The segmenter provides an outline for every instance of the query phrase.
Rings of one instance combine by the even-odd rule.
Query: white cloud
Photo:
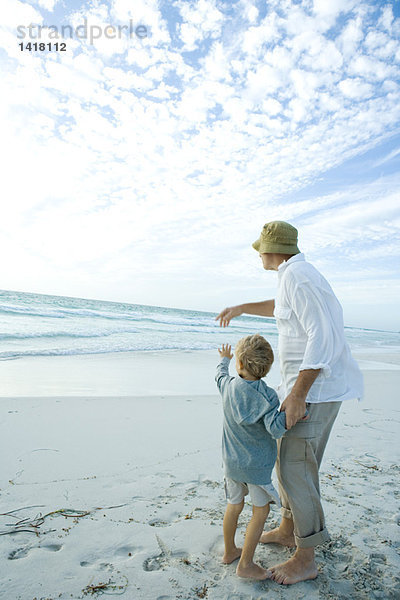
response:
[[[215,39],[220,35],[222,23],[224,19],[223,15],[217,7],[215,0],[199,0],[192,2],[184,0],[176,4],[179,8],[183,21],[179,26],[180,38],[184,44],[183,51],[191,51],[198,47],[200,42],[208,38]]]
[[[312,99],[315,95],[316,90],[320,84],[318,77],[315,73],[308,71],[297,69],[293,69],[290,74],[290,78],[293,84],[296,98],[301,98],[307,100]]]
[[[170,37],[167,25],[160,11],[160,4],[158,0],[136,0],[133,2],[130,0],[113,0],[110,10],[110,14],[111,18],[121,24],[130,25],[130,18],[134,26],[139,25],[143,25],[149,28],[150,34],[154,45],[161,46],[170,42]]]
[[[266,52],[263,58],[263,62],[264,62],[272,67],[277,70],[281,70],[285,74],[289,72],[296,65],[296,60],[292,54],[287,48],[280,45],[276,44],[273,49]]]
[[[249,57],[254,59],[263,56],[266,50],[270,45],[278,40],[280,36],[278,26],[279,20],[277,14],[273,12],[264,17],[264,18],[258,25],[250,27],[243,32],[242,40],[241,44],[243,52]]]
[[[395,57],[399,48],[398,41],[392,38],[387,34],[381,31],[373,30],[374,31],[369,31],[364,41],[364,44],[367,52],[373,56],[380,59],[385,60]]]
[[[289,103],[289,111],[287,111],[288,118],[292,119],[294,124],[305,121],[307,116],[308,110],[308,103],[303,100],[299,98],[293,98]]]
[[[356,2],[353,0],[330,0],[330,2],[326,2],[323,0],[313,0],[313,12],[320,17],[328,17],[331,19],[336,19],[340,13],[349,12],[354,6]]]
[[[199,41],[202,37],[198,27],[191,23],[182,23],[180,26],[180,37],[184,45],[185,50],[188,51],[194,50],[197,46]]]
[[[277,90],[283,86],[284,82],[284,78],[282,73],[279,69],[271,67],[270,65],[260,65],[254,70],[249,71],[247,74],[247,83],[246,96],[252,100],[256,104],[262,101],[266,96],[274,94]]]
[[[53,11],[55,6],[60,0],[37,0],[36,4],[37,3],[40,7],[42,7],[48,11],[52,12]]]
[[[364,37],[363,25],[363,21],[361,16],[357,16],[355,19],[351,19],[347,24],[342,32],[338,37],[338,43],[341,50],[348,60],[351,60],[352,57],[356,52],[360,43]]]
[[[355,56],[349,66],[349,73],[366,78],[370,80],[384,80],[396,73],[396,69],[385,63],[372,57],[363,55],[361,56]]]
[[[273,98],[267,98],[267,99],[263,101],[262,108],[263,108],[263,112],[268,115],[274,115],[279,114],[282,110],[282,106],[278,101]]]
[[[324,73],[331,71],[338,71],[343,66],[343,57],[333,41],[322,38],[317,39],[319,43],[315,45],[313,53],[309,51],[307,55],[303,57],[303,64],[309,68],[314,70],[318,70]]]
[[[329,31],[337,22],[340,17],[346,15],[347,17],[356,13],[362,13],[365,6],[360,4],[357,0],[313,0],[313,13],[315,17],[314,26],[322,33]],[[349,54],[351,46],[359,41],[357,35],[357,24],[353,27],[351,20],[343,39],[344,44],[343,49],[345,53]]]
[[[29,26],[31,24],[40,24],[44,21],[41,13],[32,6],[19,0],[2,0],[1,13],[1,27],[9,28],[15,30],[18,26],[22,26],[21,35],[23,32],[27,33],[24,28]]]
[[[367,98],[373,95],[373,88],[370,84],[366,83],[360,78],[348,78],[343,80],[339,83],[339,87],[343,94],[347,97],[353,99]]]
[[[69,95],[85,100],[94,96],[99,92],[101,88],[98,80],[90,79],[87,74],[75,69],[73,65],[63,64],[47,61],[46,67],[47,81],[46,81],[48,89],[57,90],[58,93]]]
[[[383,8],[381,16],[377,24],[381,26],[385,29],[390,32],[391,31],[394,18],[393,13],[392,7],[389,5],[387,5],[383,7]]]
[[[250,23],[252,23],[256,22],[259,16],[259,10],[252,0],[244,0],[243,3],[244,14],[245,18],[247,18]]]

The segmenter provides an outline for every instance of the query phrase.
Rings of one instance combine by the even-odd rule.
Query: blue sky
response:
[[[327,276],[344,307],[346,325],[399,330],[400,258],[400,2],[347,0],[195,1],[122,0],[82,2],[78,0],[3,0],[1,7],[0,50],[3,92],[0,99],[2,184],[1,221],[1,288],[8,289],[218,311],[226,305],[272,297],[276,287],[276,274],[262,271],[259,257],[251,247],[265,222],[281,218],[298,227],[301,250]],[[65,39],[67,52],[21,52],[17,26],[42,25],[42,42],[54,42],[45,26],[81,25],[86,18],[89,26],[144,24],[149,37],[93,40]]]

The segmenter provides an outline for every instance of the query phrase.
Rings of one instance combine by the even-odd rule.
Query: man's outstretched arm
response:
[[[217,316],[215,320],[220,320],[220,326],[227,327],[232,319],[243,314],[248,314],[260,316],[273,317],[275,302],[274,298],[269,300],[252,303],[248,303],[226,308]]]

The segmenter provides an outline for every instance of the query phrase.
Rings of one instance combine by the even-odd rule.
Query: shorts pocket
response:
[[[306,455],[307,439],[303,438],[298,438],[292,437],[285,445],[284,450],[281,454],[280,460],[282,465],[289,463],[304,463],[306,459]],[[283,470],[281,466],[281,476]]]
[[[284,437],[290,437],[308,439],[312,439],[318,437],[318,432],[320,427],[320,423],[315,421],[300,421],[285,433]]]

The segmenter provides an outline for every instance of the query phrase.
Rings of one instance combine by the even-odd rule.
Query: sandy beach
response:
[[[72,599],[118,594],[130,600],[165,600],[206,598],[216,600],[253,600],[266,598],[311,599],[394,599],[400,597],[399,558],[399,454],[398,427],[400,412],[397,401],[400,378],[400,356],[394,352],[362,352],[357,357],[365,375],[366,395],[364,402],[350,401],[344,404],[334,428],[321,470],[321,488],[331,541],[316,550],[320,573],[317,579],[286,588],[270,581],[259,582],[240,580],[235,574],[235,565],[222,566],[222,521],[225,505],[222,481],[221,446],[222,410],[213,379],[216,352],[131,353],[103,356],[25,358],[1,364],[5,392],[0,400],[1,418],[0,598],[7,600]],[[264,568],[284,560],[292,553],[289,549],[260,545],[255,557]],[[243,539],[251,508],[247,504],[239,521],[239,542]],[[273,508],[266,528],[278,524],[279,512]],[[268,381],[275,386],[279,376],[276,367]]]

